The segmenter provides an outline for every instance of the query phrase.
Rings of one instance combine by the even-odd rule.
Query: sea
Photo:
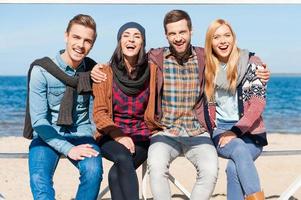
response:
[[[268,133],[280,133],[287,134],[292,133],[297,134],[301,134],[301,74],[294,74],[288,75],[279,74],[275,75],[272,75],[268,83],[267,96],[267,104],[263,115],[267,130]],[[26,83],[28,79],[24,76],[0,76],[0,137],[7,136],[22,136],[22,133],[24,122],[27,88]]]

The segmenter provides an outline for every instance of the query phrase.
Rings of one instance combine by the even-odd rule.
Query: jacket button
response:
[[[239,100],[242,100],[242,98],[243,97],[239,96]]]

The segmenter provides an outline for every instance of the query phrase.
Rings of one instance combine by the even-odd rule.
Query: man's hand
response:
[[[132,154],[135,153],[135,146],[133,141],[130,137],[126,136],[123,136],[115,138],[115,141],[125,146]]]
[[[83,160],[86,158],[84,157],[89,157],[89,158],[93,156],[95,157],[98,156],[99,152],[93,149],[92,145],[88,144],[84,144],[80,145],[72,147],[68,154],[68,157],[74,160]]]
[[[102,64],[98,64],[94,66],[91,72],[91,76],[92,80],[96,83],[101,83],[101,82],[106,80],[107,79],[107,75],[100,70],[105,66]]]
[[[237,138],[236,134],[231,131],[227,131],[223,133],[222,133],[221,137],[220,137],[218,145],[219,147],[223,147],[231,141],[232,139]]]
[[[262,82],[266,84],[269,80],[270,78],[270,71],[266,68],[266,64],[263,63],[262,66],[262,68],[258,68],[256,71],[256,73],[257,77],[261,79]]]

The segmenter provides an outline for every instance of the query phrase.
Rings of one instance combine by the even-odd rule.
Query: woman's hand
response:
[[[101,83],[102,81],[106,81],[107,77],[107,75],[100,70],[104,67],[104,65],[99,63],[100,64],[96,64],[93,68],[91,72],[91,77],[93,81],[93,82],[97,83]]]
[[[261,79],[261,81],[265,84],[269,81],[270,77],[270,71],[266,68],[266,64],[263,63],[261,68],[259,68],[256,70],[256,74],[259,79]]]
[[[135,146],[133,141],[130,137],[126,136],[120,136],[122,137],[118,137],[114,139],[117,142],[123,145],[133,154],[135,153]]]
[[[219,147],[223,147],[231,141],[232,139],[237,138],[236,134],[231,131],[227,131],[223,133],[220,137],[218,145]]]

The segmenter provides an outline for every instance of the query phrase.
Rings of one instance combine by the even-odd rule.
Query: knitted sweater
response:
[[[250,62],[249,65],[248,70],[244,77],[242,81],[239,85],[237,89],[238,97],[239,120],[230,130],[236,134],[239,137],[245,134],[257,135],[261,137],[257,142],[263,145],[267,144],[265,133],[266,131],[262,116],[266,103],[266,84],[262,83],[260,79],[255,74],[257,68],[261,68],[263,67],[254,63]],[[209,103],[209,110],[210,120],[212,127],[216,127],[214,123],[216,114],[215,115],[216,109],[216,105],[213,103]]]

